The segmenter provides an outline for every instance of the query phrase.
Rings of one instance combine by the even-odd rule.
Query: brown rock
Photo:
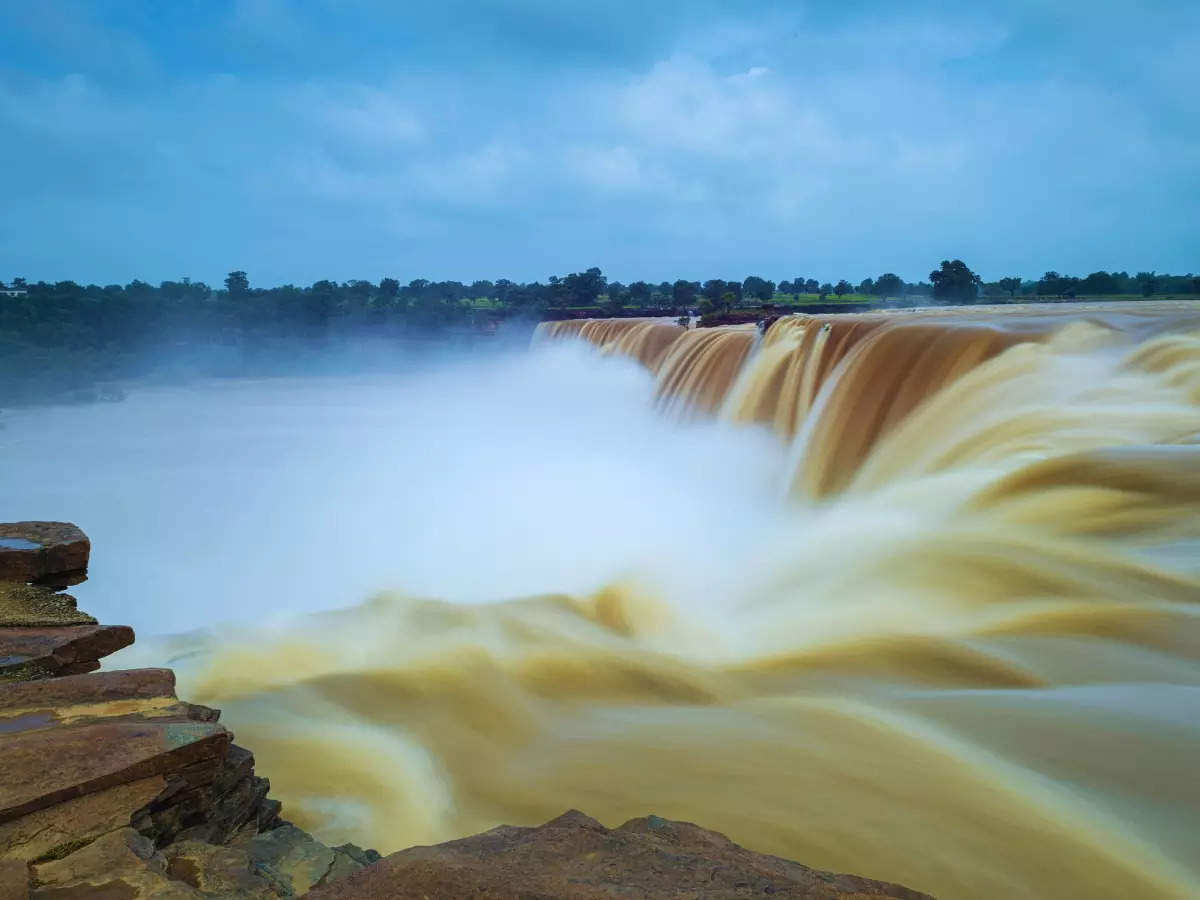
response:
[[[61,857],[69,848],[81,846],[104,834],[130,825],[135,814],[163,792],[167,781],[161,776],[154,776],[68,800],[0,825],[0,857],[29,861]]]
[[[132,643],[134,639],[133,629],[125,626],[73,625],[62,627],[34,627],[0,628],[0,681],[9,681],[77,674],[99,668],[98,660]]]
[[[0,579],[19,581],[33,581],[46,579],[65,573],[72,573],[86,570],[90,553],[90,541],[81,529],[70,523],[52,522],[19,522],[15,523],[0,523]]]
[[[0,716],[7,716],[21,710],[55,708],[161,698],[175,698],[175,675],[170,669],[153,668],[149,669],[121,670],[24,682],[0,683]]]
[[[303,896],[316,885],[324,882],[340,856],[343,861],[354,862],[343,854],[337,854],[330,848],[318,842],[306,832],[290,824],[284,824],[277,828],[258,835],[244,846],[252,863],[271,872],[275,876],[274,880],[296,896]]]
[[[203,895],[183,882],[173,881],[167,875],[167,860],[155,851],[152,843],[131,828],[125,828],[107,834],[61,859],[45,862],[33,867],[33,900],[63,900],[111,898],[125,900],[143,900],[148,897],[157,900],[192,900]]]
[[[181,841],[165,849],[163,854],[167,861],[167,875],[200,891],[204,896],[219,897],[235,897],[239,900],[274,900],[278,896],[268,879],[252,871],[249,856],[242,850],[195,841]]]
[[[868,900],[874,898],[929,900],[928,895],[898,885],[812,869],[791,861],[748,851],[719,834],[693,825],[653,817],[636,819],[612,830],[574,810],[538,828],[500,827],[486,833],[432,847],[415,847],[386,857],[382,862],[309,894],[313,900],[396,900],[468,896],[480,900],[598,900],[617,897],[706,900],[755,896],[817,900]]]
[[[96,619],[78,610],[76,599],[71,595],[54,591],[48,587],[8,581],[0,581],[0,627],[29,626],[95,625]]]
[[[151,776],[176,772],[203,761],[211,761],[214,769],[230,743],[231,735],[222,726],[173,716],[146,720],[113,718],[93,723],[46,728],[33,721],[29,729],[11,732],[4,737],[4,768],[0,772],[0,824],[67,800]]]
[[[0,900],[26,900],[29,896],[29,877],[27,865],[23,861],[0,859]]]
[[[247,841],[263,829],[277,825],[279,804],[266,798],[270,781],[254,775],[254,760],[251,752],[231,744],[217,767],[201,767],[201,771],[183,770],[168,777],[171,787],[132,820],[135,828],[154,839],[159,846],[178,840],[196,840],[212,843],[225,843],[242,830],[248,830]]]
[[[362,866],[367,866],[379,861],[382,857],[375,849],[364,849],[352,843],[348,843],[332,848],[337,852],[345,854]]]

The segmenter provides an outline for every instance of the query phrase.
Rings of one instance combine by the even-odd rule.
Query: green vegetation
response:
[[[1010,276],[986,283],[960,260],[943,261],[926,282],[908,283],[890,271],[857,282],[797,277],[776,282],[763,278],[610,282],[598,267],[529,283],[481,280],[470,283],[416,279],[402,285],[398,279],[318,281],[310,286],[255,287],[245,271],[230,272],[220,289],[184,278],[155,285],[136,280],[126,285],[81,285],[72,281],[28,283],[20,277],[0,286],[0,406],[55,399],[79,402],[119,398],[120,391],[103,383],[144,377],[168,363],[180,374],[233,375],[304,371],[305,350],[330,346],[350,337],[401,339],[458,333],[491,333],[501,320],[660,314],[681,317],[701,313],[711,322],[812,306],[867,310],[877,304],[914,306],[935,303],[984,303],[1107,298],[1132,299],[1200,295],[1200,276],[1099,271],[1080,278],[1049,271],[1036,281]]]

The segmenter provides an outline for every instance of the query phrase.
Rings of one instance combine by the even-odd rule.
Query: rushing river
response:
[[[352,840],[387,850],[461,836],[504,822],[533,825],[575,806],[611,825],[647,812],[701,823],[753,848],[818,866],[901,882],[941,897],[1189,897],[1200,881],[1200,307],[1143,303],[1131,307],[981,310],[781,320],[762,338],[751,329],[688,331],[657,321],[546,326],[531,351],[443,362],[400,377],[226,382],[132,392],[125,404],[12,412],[2,433],[4,517],[72,519],[94,537],[92,580],[75,591],[89,612],[139,629],[139,642],[116,664],[173,664],[186,698],[220,707],[294,820],[332,841]]]

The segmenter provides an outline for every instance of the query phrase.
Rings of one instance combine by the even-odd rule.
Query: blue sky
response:
[[[190,277],[216,283],[232,268],[246,269],[256,284],[356,278],[538,278],[597,265],[618,280],[761,276],[856,280],[888,270],[916,280],[946,257],[961,257],[986,278],[1106,269],[1200,271],[1200,5],[1191,0],[911,3],[670,0],[411,0],[0,0],[0,276],[104,283]]]

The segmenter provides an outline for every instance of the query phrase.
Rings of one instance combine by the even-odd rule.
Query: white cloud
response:
[[[528,277],[599,263],[623,280],[779,265],[827,278],[859,266],[892,268],[911,278],[948,253],[1030,260],[1026,268],[1185,268],[1184,201],[1167,186],[1197,187],[1193,122],[1186,116],[1197,64],[1193,38],[1135,33],[1098,67],[1052,57],[1018,60],[1017,26],[970,12],[937,18],[889,13],[819,26],[801,16],[771,15],[747,24],[722,20],[659,40],[657,55],[634,62],[535,65],[513,58],[484,75],[474,60],[443,52],[389,56],[375,35],[352,35],[362,48],[337,72],[313,47],[327,36],[307,31],[328,7],[260,1],[240,3],[220,28],[228,45],[212,48],[218,75],[195,62],[160,78],[122,81],[80,59],[76,74],[0,76],[0,164],[23,173],[8,201],[44,211],[2,235],[13,253],[34,260],[62,255],[64,222],[124,221],[129,234],[150,228],[149,242],[175,233],[188,253],[222,260],[268,231],[287,230],[295,250],[260,266],[291,280],[309,277],[308,261],[342,245],[347,278],[362,266],[357,248],[403,233],[429,274],[454,275],[490,248],[448,238],[475,227],[492,229],[487,240],[512,250],[502,261],[509,276]],[[242,48],[228,38],[231,24],[249,41],[259,28],[301,41],[259,67],[235,65]],[[111,249],[82,231],[71,250],[100,268],[117,266]],[[133,237],[121,271],[147,275]],[[1137,235],[1112,226],[1136,220],[1155,223]],[[322,60],[320,68],[286,69],[297,58]],[[1130,77],[1107,77],[1114,58]],[[223,261],[196,275],[229,270]]]
[[[567,148],[564,154],[564,164],[567,177],[601,192],[625,194],[656,190],[667,191],[676,187],[675,182],[661,171],[651,172],[644,167],[635,153],[627,146],[597,147],[576,145]]]
[[[382,89],[360,84],[352,84],[336,89],[313,82],[299,90],[291,102],[302,113],[310,114],[325,138],[383,152],[391,152],[398,145],[409,144],[426,136],[426,128],[418,117],[403,101],[399,89]]]

